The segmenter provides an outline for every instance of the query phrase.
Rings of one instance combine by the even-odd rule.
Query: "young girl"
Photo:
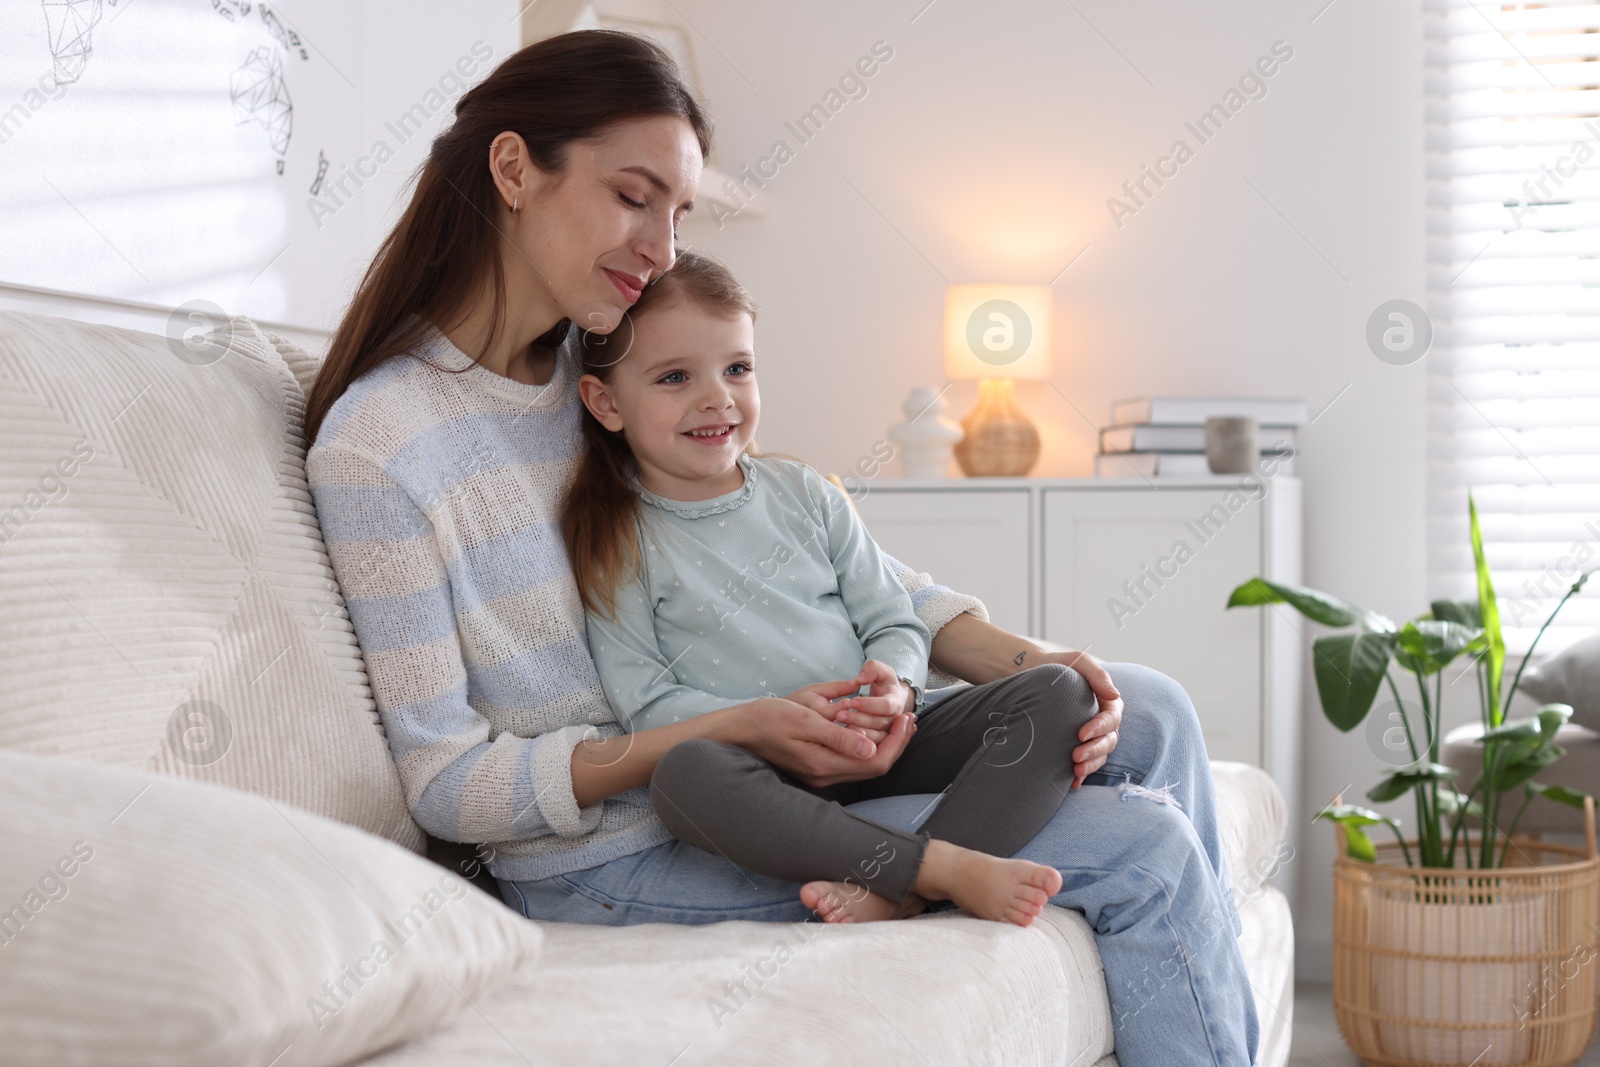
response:
[[[753,449],[760,406],[753,355],[754,304],[726,269],[704,256],[685,252],[641,297],[611,334],[585,334],[582,343],[585,453],[562,508],[563,534],[586,615],[589,644],[607,699],[629,733],[758,698],[784,696],[876,743],[900,714],[919,715],[930,647],[929,632],[845,496],[804,463]],[[914,915],[930,900],[949,900],[981,917],[1028,926],[1063,882],[1056,869],[1010,857],[1054,816],[1073,780],[1072,750],[1092,708],[1073,714],[1055,684],[1069,668],[1052,663],[952,694],[929,710],[889,774],[826,788],[804,785],[740,747],[710,740],[683,741],[661,759],[650,782],[654,811],[677,837],[771,877],[804,883],[800,898],[827,921],[861,921]],[[908,793],[944,793],[919,832],[902,831],[845,810],[843,803]]]

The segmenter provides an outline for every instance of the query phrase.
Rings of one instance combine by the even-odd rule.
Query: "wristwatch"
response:
[[[925,705],[923,689],[906,676],[900,675],[898,679],[911,690],[913,697],[912,713],[914,717],[920,717]]]

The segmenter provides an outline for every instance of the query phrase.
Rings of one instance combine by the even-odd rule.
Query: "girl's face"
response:
[[[600,333],[610,332],[638,297],[638,290],[671,267],[675,257],[674,241],[677,225],[690,209],[704,168],[698,141],[689,123],[678,116],[656,116],[616,123],[597,141],[572,143],[566,168],[553,176],[528,166],[530,186],[522,196],[520,210],[508,217],[510,236],[522,260],[534,269],[533,283],[547,289],[553,305],[580,328]]]
[[[753,322],[747,313],[729,319],[712,314],[692,300],[677,295],[633,322],[633,341],[604,382],[594,375],[584,375],[579,382],[580,394],[592,413],[608,430],[622,431],[638,463],[640,483],[668,499],[702,500],[738,489],[744,480],[736,459],[754,438],[760,409],[753,354]]]

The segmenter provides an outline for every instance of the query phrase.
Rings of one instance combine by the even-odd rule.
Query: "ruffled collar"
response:
[[[635,477],[630,479],[630,485],[646,503],[684,518],[694,519],[731,511],[739,507],[754,495],[757,477],[757,469],[751,458],[742,452],[736,460],[744,472],[744,483],[742,487],[725,494],[699,501],[678,501],[661,496],[643,487]]]

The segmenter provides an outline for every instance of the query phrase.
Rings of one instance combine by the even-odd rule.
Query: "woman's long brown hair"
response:
[[[622,431],[610,431],[585,407],[581,417],[584,445],[577,472],[565,492],[561,510],[562,533],[583,607],[609,618],[615,616],[617,585],[634,575],[640,565],[639,536],[642,502],[629,482],[637,473],[636,461]],[[578,348],[584,374],[592,374],[605,383],[632,346],[635,326],[642,316],[672,305],[674,301],[689,300],[712,315],[729,319],[748,314],[754,322],[758,309],[749,293],[723,264],[695,251],[678,254],[673,266],[648,285],[615,329],[607,334],[580,332]],[[753,440],[745,452],[754,457],[786,454],[757,451]]]
[[[446,328],[457,323],[486,288],[494,295],[490,346],[503,324],[507,295],[500,255],[500,237],[492,221],[500,205],[488,163],[488,149],[495,136],[508,131],[522,135],[533,163],[549,174],[565,169],[571,143],[597,138],[618,121],[664,115],[682,116],[692,126],[704,157],[710,153],[712,128],[669,54],[646,38],[618,31],[588,30],[553,36],[514,53],[456,103],[454,122],[436,137],[418,174],[410,203],[370,264],[337,330],[308,397],[305,418],[306,440],[314,443],[329,409],[354,381],[379,364],[418,345],[431,324]],[[571,320],[564,318],[534,343],[554,348],[566,337]]]

